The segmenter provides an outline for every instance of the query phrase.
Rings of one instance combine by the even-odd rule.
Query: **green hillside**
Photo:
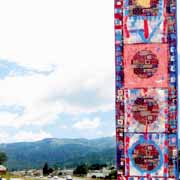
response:
[[[45,162],[48,162],[49,165],[54,166],[55,164],[61,167],[74,167],[82,163],[94,164],[95,163],[102,163],[115,164],[115,137],[108,137],[106,138],[102,138],[90,140],[84,139],[45,139],[41,141],[33,142],[26,142],[7,144],[0,144],[0,150],[6,152],[8,159],[8,167],[10,170],[14,169],[18,170],[25,169],[38,168],[42,168]]]

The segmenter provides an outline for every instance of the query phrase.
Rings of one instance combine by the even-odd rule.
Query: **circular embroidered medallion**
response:
[[[132,61],[131,59],[131,64],[134,72],[138,77],[143,78],[149,78],[153,76],[157,71],[159,62],[156,55],[149,50],[142,50],[138,52],[134,55]]]
[[[147,125],[151,124],[155,121],[157,120],[159,114],[160,108],[159,110],[159,106],[157,102],[154,98],[150,97],[138,97],[134,102],[134,103],[132,107],[132,112],[134,119],[140,123],[140,124]]]
[[[144,143],[145,144],[137,144],[134,148],[132,152],[132,156],[134,163],[139,170],[144,171],[152,171],[156,169],[159,165],[160,163],[160,154],[157,148],[152,144],[148,144]]]

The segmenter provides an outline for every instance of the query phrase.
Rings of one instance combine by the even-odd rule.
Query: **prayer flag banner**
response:
[[[115,0],[115,53],[116,75],[116,130],[117,152],[117,176],[118,180],[178,180],[178,126],[177,111],[178,107],[177,102],[177,88],[178,84],[177,79],[177,43],[176,0]]]

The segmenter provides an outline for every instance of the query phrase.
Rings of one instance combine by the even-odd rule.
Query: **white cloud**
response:
[[[21,142],[32,142],[42,140],[46,138],[53,138],[53,136],[49,133],[42,130],[41,130],[37,132],[29,131],[24,131],[22,130],[20,131],[15,134],[13,134],[3,131],[0,132],[0,143],[4,143]]]
[[[14,126],[15,128],[16,124],[16,119],[17,115],[15,114],[14,114],[7,112],[0,112],[0,123],[1,127],[4,126]]]
[[[97,135],[101,136],[105,135],[105,132],[104,132],[100,130],[98,132],[97,130]]]
[[[68,126],[66,125],[63,125],[59,126],[59,129],[68,129]]]
[[[52,135],[51,134],[41,130],[42,131],[40,131],[36,133],[34,133],[30,131],[31,132],[25,131],[21,131],[16,134],[13,138],[13,139],[15,142],[30,141],[30,142],[37,141],[47,138],[52,138]]]
[[[113,41],[114,37],[113,28],[113,2],[106,0],[99,0],[98,2],[95,0],[79,0],[75,1],[71,0],[67,1],[52,0],[31,0],[27,1],[19,0],[14,1],[12,0],[5,0],[7,1],[0,0],[0,20],[2,27],[0,30],[0,57],[18,62],[31,67],[48,68],[50,64],[58,64],[63,67],[64,62],[70,65],[72,69],[76,66],[76,62],[80,67],[82,62],[88,61],[86,65],[90,67],[90,62],[96,66],[94,63],[95,62],[104,66],[103,62],[107,60],[111,61],[113,51],[107,51],[108,48],[113,50]],[[81,7],[76,6],[81,3]]]
[[[95,129],[99,127],[100,125],[100,118],[97,117],[93,119],[89,119],[87,118],[77,122],[73,125],[74,128],[87,130],[88,129]]]
[[[2,132],[1,130],[0,135],[0,143],[6,143],[9,137],[9,134],[6,132]]]
[[[71,114],[88,113],[100,111],[107,111],[114,108],[114,47],[113,18],[113,2],[106,0],[79,0],[75,1],[43,0],[33,0],[29,1],[19,0],[15,1],[9,0],[4,1],[0,0],[0,20],[1,24],[0,35],[0,58],[7,59],[28,67],[43,70],[51,69],[52,64],[56,66],[55,72],[47,76],[38,74],[32,74],[31,76],[13,77],[9,77],[0,81],[0,103],[8,105],[16,104],[25,107],[23,116],[7,113],[0,117],[0,125],[7,126],[22,127],[26,125],[42,125],[55,122],[54,121],[61,112]],[[76,8],[78,3],[85,8]],[[8,119],[4,123],[3,119]]]
[[[116,134],[115,129],[113,132],[104,130],[100,130],[93,132],[97,135],[95,136],[100,138],[101,137],[110,137],[115,136],[115,132]]]
[[[89,82],[90,77],[83,72],[84,76],[79,78],[76,73],[73,72],[72,79],[62,78],[68,76],[68,73],[64,72],[57,71],[48,76],[39,75],[18,77],[9,77],[4,80],[0,80],[1,88],[0,100],[0,104],[4,105],[8,105],[17,104],[24,107],[24,113],[20,116],[8,113],[4,114],[2,118],[0,117],[0,125],[6,125],[20,127],[24,125],[29,125],[33,124],[38,125],[42,125],[53,122],[56,118],[57,120],[59,114],[63,112],[70,114],[88,113],[100,111],[107,111],[113,108],[113,97],[114,91],[112,83],[110,79],[106,73],[102,72],[105,78],[96,76],[95,75],[94,80],[90,87]],[[9,123],[3,122],[3,119],[9,119]]]

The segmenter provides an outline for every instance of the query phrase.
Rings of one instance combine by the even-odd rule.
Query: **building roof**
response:
[[[7,169],[5,166],[1,165],[0,166],[0,171],[6,171]]]

